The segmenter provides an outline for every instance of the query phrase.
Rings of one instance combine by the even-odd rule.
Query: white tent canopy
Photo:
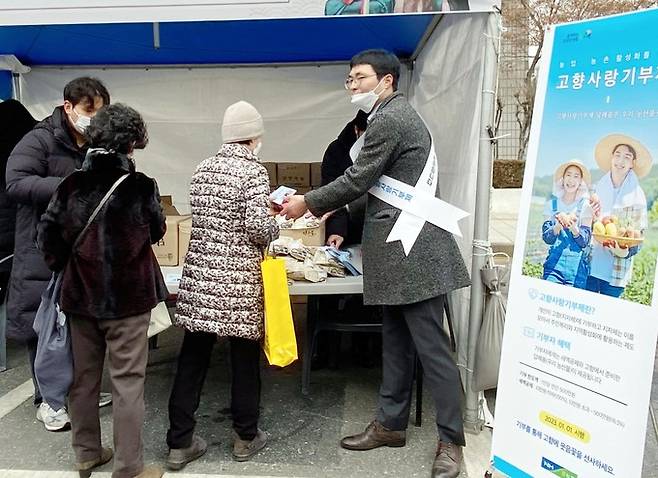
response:
[[[179,210],[188,211],[189,180],[197,164],[217,151],[221,141],[219,127],[224,108],[241,98],[253,103],[264,116],[266,131],[262,153],[263,161],[286,162],[321,162],[323,151],[355,113],[342,86],[351,54],[368,47],[381,46],[399,52],[405,66],[400,87],[427,123],[437,145],[441,198],[472,214],[461,225],[463,236],[459,241],[464,259],[478,270],[482,262],[472,254],[473,239],[486,240],[487,234],[491,164],[490,143],[486,137],[486,125],[491,124],[496,59],[495,45],[498,34],[498,20],[496,14],[468,12],[445,15],[390,15],[356,19],[322,18],[320,23],[303,25],[301,20],[270,20],[276,29],[277,22],[288,22],[284,30],[294,37],[296,25],[304,30],[309,46],[341,41],[333,58],[325,47],[315,58],[311,47],[305,52],[306,58],[299,62],[299,46],[281,52],[281,61],[276,60],[277,52],[261,45],[249,65],[223,64],[210,60],[200,65],[193,61],[167,65],[156,55],[153,64],[115,61],[107,64],[107,48],[112,48],[117,38],[94,37],[92,46],[84,46],[84,61],[77,65],[61,53],[66,62],[57,65],[58,50],[49,44],[54,57],[46,62],[34,49],[26,50],[21,42],[13,49],[0,45],[0,54],[15,54],[31,71],[20,76],[17,90],[21,100],[36,118],[43,118],[60,104],[63,86],[76,76],[89,75],[100,78],[107,86],[114,102],[123,102],[139,110],[147,122],[151,143],[136,156],[138,168],[157,179],[162,194],[171,194]],[[471,376],[466,372],[473,359],[472,352],[479,327],[482,291],[478,273],[474,276],[473,301],[469,289],[453,293],[451,300],[458,350],[458,361],[467,390],[467,425],[477,423],[477,401],[469,386]],[[415,27],[410,44],[396,48],[390,29],[410,21],[407,27]],[[348,49],[338,37],[316,38],[310,36],[318,25],[348,27],[334,32],[348,38]],[[235,43],[248,36],[256,22],[267,32],[267,20],[243,20],[232,25],[234,35],[244,25],[245,37],[231,37]],[[0,26],[0,40],[14,34],[36,34],[32,27]],[[73,29],[73,39],[62,40],[63,45],[75,45],[81,31]],[[186,51],[172,50],[177,59],[184,58]],[[98,51],[99,62],[89,56],[89,49]],[[53,11],[49,23],[65,23],[54,18],[58,11]],[[211,25],[193,21],[202,30]],[[126,29],[116,31],[128,34],[131,25],[125,23]],[[190,51],[189,55],[193,60],[199,52]],[[122,42],[129,44],[131,39],[122,37]]]

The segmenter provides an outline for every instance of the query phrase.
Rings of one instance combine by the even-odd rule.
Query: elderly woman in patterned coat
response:
[[[266,445],[267,435],[258,428],[260,389],[260,341],[263,335],[263,290],[260,266],[263,250],[270,241],[278,237],[278,228],[269,205],[269,183],[267,171],[259,162],[260,139],[264,131],[262,117],[251,104],[241,101],[227,107],[222,124],[223,144],[217,154],[201,162],[192,178],[190,194],[192,213],[191,239],[182,274],[174,323],[186,330],[178,362],[178,368],[169,403],[170,427],[167,434],[167,443],[170,449],[166,464],[171,469],[178,470],[205,453],[207,446],[203,439],[194,433],[195,423],[194,414],[198,406],[213,346],[219,337],[229,337],[232,374],[231,410],[235,435],[233,455],[237,461],[246,461]]]

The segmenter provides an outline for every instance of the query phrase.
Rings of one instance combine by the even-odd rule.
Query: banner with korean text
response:
[[[438,13],[465,12],[485,12],[500,11],[502,0],[230,0],[178,0],[174,2],[159,0],[60,0],[56,2],[49,0],[6,0],[0,4],[0,24],[108,23],[120,21],[133,22],[255,19],[317,17],[327,16]]]
[[[653,365],[658,329],[658,298],[655,275],[658,252],[658,168],[652,167],[658,151],[658,9],[551,27],[547,32],[539,77],[514,254],[495,419],[493,451],[495,468],[511,477],[540,477],[583,478],[610,477],[635,478],[641,475]]]

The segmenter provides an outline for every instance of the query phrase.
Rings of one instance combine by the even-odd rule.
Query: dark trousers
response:
[[[417,352],[423,367],[426,385],[432,395],[436,408],[436,421],[440,440],[460,445],[465,445],[461,407],[461,388],[458,370],[451,355],[449,340],[442,326],[445,295],[441,295],[418,303],[383,307],[382,340],[382,361],[383,375],[380,390],[378,420],[387,428],[394,430],[406,430],[409,419],[415,358]]]
[[[174,449],[190,447],[196,422],[194,415],[199,406],[201,393],[209,366],[213,347],[217,340],[217,335],[204,332],[191,332],[186,329],[178,361],[178,367],[169,402],[169,415],[170,427],[167,433],[167,445]],[[260,393],[261,387],[259,361],[260,363],[260,343],[257,341],[234,337],[230,337],[231,383],[231,410],[234,430],[242,440],[251,440],[256,436],[259,416]]]
[[[73,448],[78,462],[93,460],[101,456],[101,434],[98,402],[106,347],[109,355],[109,372],[112,385],[113,401],[113,413],[114,461],[113,478],[132,478],[143,471],[143,454],[142,433],[145,409],[144,400],[144,382],[148,356],[147,332],[150,317],[149,313],[115,320],[100,320],[74,316],[70,317],[70,323],[74,370],[74,381],[69,393],[69,410],[71,419]]]

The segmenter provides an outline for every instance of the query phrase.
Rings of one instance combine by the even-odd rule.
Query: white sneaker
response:
[[[65,408],[62,408],[57,411],[53,410],[46,402],[42,402],[38,408],[36,416],[37,420],[42,422],[48,431],[62,431],[70,428],[70,419]]]

